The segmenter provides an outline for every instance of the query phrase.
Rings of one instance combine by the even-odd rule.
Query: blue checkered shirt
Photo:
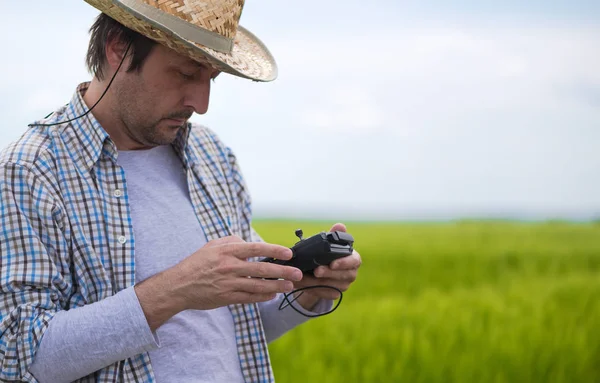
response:
[[[33,126],[20,139],[0,152],[0,381],[37,381],[28,371],[45,330],[56,313],[99,301],[135,284],[134,255],[135,243],[124,171],[117,163],[118,152],[114,143],[91,113],[70,123],[49,127]],[[186,170],[190,196],[196,214],[209,240],[236,234],[247,241],[260,241],[259,237],[251,226],[250,198],[234,155],[209,129],[189,123],[179,134],[173,145]],[[238,353],[245,382],[273,382],[273,377],[267,347],[257,304],[229,305],[234,321]],[[143,353],[118,362],[79,380],[83,382],[154,382],[154,376],[148,353]],[[39,122],[49,124],[68,120],[83,114],[87,109],[82,97],[90,83],[80,84],[70,103]]]

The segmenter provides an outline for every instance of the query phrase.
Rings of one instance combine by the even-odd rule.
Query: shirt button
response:
[[[125,236],[121,236],[118,238],[118,242],[121,244],[125,244],[127,240]]]
[[[122,196],[122,191],[120,189],[116,189],[113,194],[116,198],[117,196],[117,198]]]

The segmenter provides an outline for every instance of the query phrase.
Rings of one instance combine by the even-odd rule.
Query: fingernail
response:
[[[295,281],[300,281],[302,278],[302,273],[299,269],[298,271],[295,271],[293,276]]]

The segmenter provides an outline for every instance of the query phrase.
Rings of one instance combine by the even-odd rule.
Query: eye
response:
[[[194,76],[193,74],[188,74],[181,72],[179,72],[183,79],[187,80],[191,80],[195,77]]]

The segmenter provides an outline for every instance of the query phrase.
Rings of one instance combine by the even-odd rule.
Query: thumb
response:
[[[346,226],[342,223],[336,223],[330,230],[331,232],[336,231],[346,232]]]

